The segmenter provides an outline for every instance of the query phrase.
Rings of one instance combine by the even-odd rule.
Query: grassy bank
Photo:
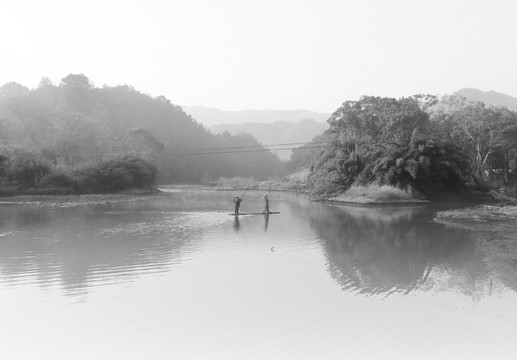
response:
[[[343,193],[337,196],[327,198],[323,200],[335,203],[357,204],[366,205],[377,204],[375,205],[390,204],[403,204],[426,203],[429,201],[421,199],[421,197],[416,196],[408,191],[394,187],[385,185],[374,185],[372,184],[367,186],[359,186],[353,185]]]
[[[314,200],[338,203],[359,204],[363,205],[374,204],[402,204],[423,203],[427,202],[406,191],[394,187],[388,186],[368,185],[370,186],[353,186],[343,193],[337,196],[327,197],[319,197]],[[307,181],[309,174],[309,170],[305,169],[281,179],[262,181],[257,181],[251,178],[236,177],[230,178],[220,178],[214,188],[228,190],[242,190],[246,189],[250,190],[271,191],[292,191],[310,194],[310,187]]]
[[[239,177],[225,178],[220,178],[213,188],[224,190],[236,190],[287,191],[301,192],[309,195],[316,201],[322,201],[339,204],[370,205],[396,205],[423,204],[431,202],[447,202],[452,203],[456,202],[477,204],[488,203],[496,203],[512,199],[496,191],[475,191],[466,189],[454,191],[443,191],[434,193],[431,197],[425,198],[422,194],[387,185],[370,184],[365,186],[353,185],[344,192],[322,195],[313,193],[309,179],[310,170],[305,169],[280,179],[274,179],[263,181],[257,181],[252,178]]]
[[[442,211],[438,212],[434,221],[444,224],[476,231],[490,231],[505,234],[511,233],[516,236],[512,236],[513,240],[517,238],[517,198],[516,200],[495,205],[481,205],[467,208]]]

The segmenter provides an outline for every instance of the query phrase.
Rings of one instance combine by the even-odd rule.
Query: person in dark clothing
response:
[[[270,212],[269,207],[269,201],[267,193],[264,197],[265,201],[265,207],[263,212],[265,213],[269,213]]]
[[[242,200],[238,195],[234,197],[233,201],[235,204],[235,214],[239,214],[240,202],[241,204]]]

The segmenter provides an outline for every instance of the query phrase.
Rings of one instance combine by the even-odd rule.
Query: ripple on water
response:
[[[195,232],[221,224],[228,223],[228,220],[224,213],[218,212],[160,212],[161,218],[151,221],[146,221],[120,225],[104,229],[97,230],[99,234],[108,236],[131,235],[144,235],[157,233],[164,234],[174,234],[186,232]]]

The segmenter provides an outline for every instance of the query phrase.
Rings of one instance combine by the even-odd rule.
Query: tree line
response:
[[[330,128],[322,135],[294,152],[290,165],[291,169],[310,165],[311,173],[309,181],[313,193],[327,195],[342,192],[354,184],[360,185],[375,184],[396,186],[420,196],[428,197],[444,191],[457,191],[463,189],[513,188],[517,180],[517,114],[505,108],[490,107],[480,102],[469,102],[461,96],[449,96],[418,95],[399,99],[383,97],[365,96],[356,101],[346,101],[329,117]]]
[[[14,82],[8,83],[0,87],[0,187],[32,187],[69,185],[81,191],[95,191],[96,186],[84,185],[93,179],[125,179],[122,183],[138,186],[144,178],[146,184],[156,180],[161,183],[216,181],[220,176],[247,176],[262,179],[282,173],[283,166],[276,156],[267,151],[248,153],[187,155],[209,149],[252,146],[260,150],[260,144],[252,137],[244,134],[232,136],[228,133],[213,135],[179,107],[163,96],[154,97],[142,93],[127,85],[96,87],[84,74],[69,74],[57,86],[44,77],[36,88],[30,89]],[[118,186],[103,186],[101,180],[97,186],[109,192]]]

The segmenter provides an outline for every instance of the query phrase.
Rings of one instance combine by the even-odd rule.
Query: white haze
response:
[[[282,0],[248,1],[229,0],[213,1],[192,0],[162,1],[26,1],[3,1],[0,13],[0,32],[2,39],[0,50],[0,85],[12,80],[33,88],[44,75],[57,83],[69,73],[84,73],[98,86],[128,84],[152,96],[164,95],[177,105],[201,105],[226,110],[261,109],[305,109],[330,114],[344,101],[366,95],[401,97],[419,93],[451,93],[463,87],[493,90],[516,96],[515,68],[517,53],[515,46],[515,18],[517,4],[514,0],[396,1],[345,1],[329,0],[307,1]]]

